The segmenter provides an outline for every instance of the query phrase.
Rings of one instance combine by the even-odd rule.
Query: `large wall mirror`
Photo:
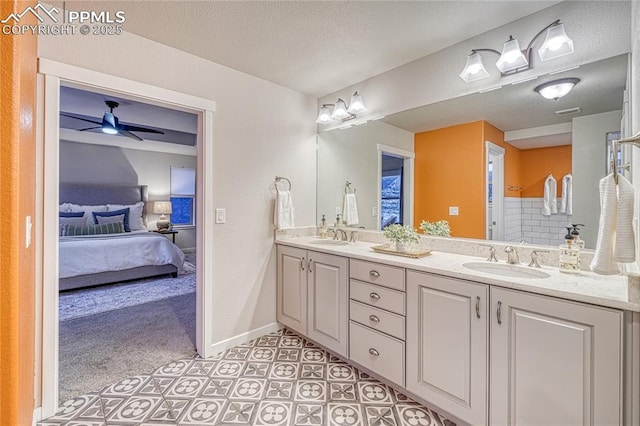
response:
[[[620,55],[535,79],[416,108],[359,125],[331,130],[318,134],[317,220],[324,214],[329,224],[335,223],[337,213],[343,214],[345,193],[355,193],[358,216],[348,226],[380,229],[389,223],[406,223],[418,228],[421,221],[448,220],[452,237],[498,240],[539,245],[556,245],[562,242],[567,226],[572,223],[585,224],[581,234],[588,248],[595,248],[599,214],[598,182],[608,171],[607,140],[624,131],[626,117],[625,90],[627,81],[628,55]],[[544,83],[565,78],[576,78],[580,80],[569,94],[556,100],[544,98],[533,89]],[[545,185],[552,186],[549,176],[555,179],[556,201],[554,209],[550,188],[545,200]],[[617,161],[625,162],[623,155]]]

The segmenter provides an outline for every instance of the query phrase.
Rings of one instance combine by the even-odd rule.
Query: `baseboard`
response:
[[[36,424],[42,420],[41,415],[42,417],[41,408],[42,407],[38,407],[34,409],[33,414],[32,422],[32,426],[36,426]]]
[[[238,335],[214,344],[211,347],[211,353],[214,354],[221,352],[238,345],[249,341],[270,333],[275,332],[284,327],[276,322],[267,325]]]

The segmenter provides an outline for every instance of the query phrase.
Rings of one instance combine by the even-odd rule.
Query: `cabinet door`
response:
[[[343,257],[314,252],[308,252],[309,257],[308,294],[309,320],[308,327],[308,337],[320,344],[340,355],[347,356],[348,336],[348,259]]]
[[[406,353],[407,367],[406,384],[409,391],[473,425],[486,425],[488,401],[488,286],[407,270],[407,330]]]
[[[557,425],[621,425],[622,360],[622,312],[545,297],[496,288],[491,289],[491,424],[516,426],[552,424]]]
[[[302,334],[306,334],[307,302],[307,264],[306,251],[301,249],[277,245],[277,320],[286,326]]]

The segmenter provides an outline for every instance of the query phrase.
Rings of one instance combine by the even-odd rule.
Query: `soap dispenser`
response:
[[[585,242],[580,238],[579,233],[579,228],[582,226],[586,226],[583,224],[572,224],[573,228],[571,232],[573,241],[573,246],[576,247],[581,250],[585,248]]]
[[[559,246],[559,271],[565,273],[572,273],[576,274],[580,272],[580,249],[574,242],[572,232],[572,227],[567,227],[567,233],[565,236],[565,242]]]
[[[321,222],[320,221],[318,232],[319,230],[319,236],[322,238],[326,238],[327,236],[327,229],[325,216],[323,213],[322,217]]]

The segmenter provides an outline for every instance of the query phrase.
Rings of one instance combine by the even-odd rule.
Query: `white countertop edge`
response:
[[[418,259],[409,258],[378,253],[371,250],[377,243],[361,242],[335,246],[309,243],[319,238],[310,236],[287,238],[276,238],[276,243],[318,252],[340,255],[346,257],[385,264],[465,280],[544,295],[611,308],[640,312],[640,291],[637,289],[640,279],[629,280],[623,275],[600,275],[587,271],[582,271],[578,274],[567,274],[559,272],[558,268],[544,266],[540,269],[552,276],[548,278],[504,278],[496,275],[479,272],[465,268],[461,264],[471,261],[485,261],[485,258],[434,251],[430,256]]]

